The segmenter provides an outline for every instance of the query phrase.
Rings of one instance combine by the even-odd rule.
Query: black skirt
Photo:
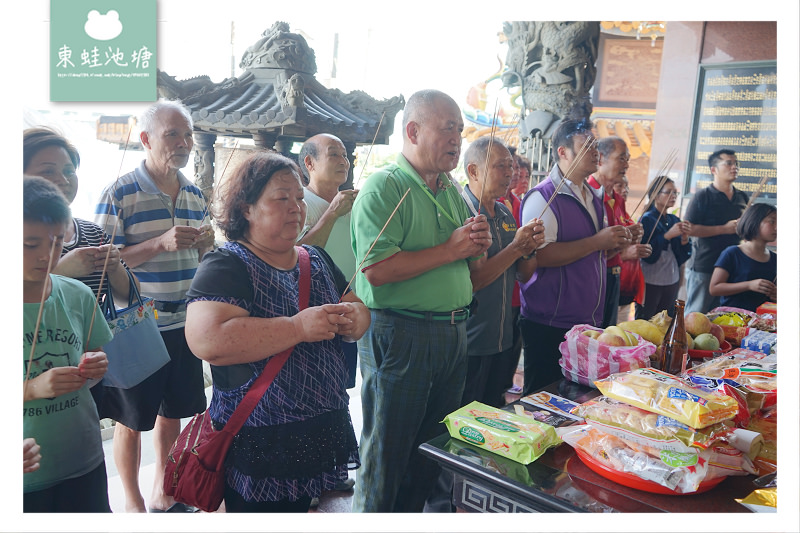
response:
[[[307,420],[263,427],[243,427],[236,436],[226,459],[226,466],[232,467],[253,478],[297,479],[314,477],[324,472],[329,472],[339,465],[347,465],[348,469],[358,468],[357,443],[348,409],[344,408],[327,412]],[[221,429],[221,425],[214,421],[214,429]]]

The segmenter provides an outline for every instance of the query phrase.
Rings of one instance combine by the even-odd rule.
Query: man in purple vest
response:
[[[589,186],[586,180],[597,168],[598,154],[590,120],[580,118],[564,118],[552,136],[555,165],[546,179],[526,194],[521,205],[521,224],[540,217],[545,227],[545,242],[537,250],[538,268],[528,281],[520,284],[522,298],[520,323],[524,354],[524,396],[536,391],[562,377],[558,363],[560,357],[559,346],[569,329],[578,324],[587,324],[600,327],[603,320],[606,278],[606,257],[608,252],[630,244],[632,234],[622,225],[607,226],[602,194]]]

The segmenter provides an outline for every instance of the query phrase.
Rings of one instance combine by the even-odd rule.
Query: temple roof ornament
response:
[[[180,99],[191,111],[196,131],[226,136],[267,138],[276,141],[301,142],[317,133],[331,133],[353,147],[359,144],[386,144],[394,129],[394,117],[406,104],[402,95],[378,101],[362,91],[354,91],[346,94],[337,89],[326,88],[315,78],[316,68],[315,55],[303,36],[289,31],[289,24],[277,21],[243,53],[240,65],[245,71],[240,75],[215,84],[205,75],[179,80],[162,71],[158,72],[158,92],[160,97]]]

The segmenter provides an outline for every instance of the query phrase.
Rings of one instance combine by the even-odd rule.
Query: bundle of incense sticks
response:
[[[550,204],[554,199],[563,185],[569,178],[582,159],[590,150],[593,150],[597,140],[590,137],[587,137],[582,146],[569,166],[561,181],[556,188],[544,207],[538,218],[540,219],[543,216]]]

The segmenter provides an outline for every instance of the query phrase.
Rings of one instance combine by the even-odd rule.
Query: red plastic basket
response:
[[[689,349],[688,352],[689,357],[693,359],[711,358],[716,354],[729,352],[732,348],[732,345],[725,339],[720,345],[720,349],[715,351],[705,350]]]
[[[683,493],[677,492],[657,483],[643,479],[635,475],[628,473],[614,470],[601,463],[579,448],[575,448],[575,452],[581,460],[588,468],[607,479],[628,487],[652,493],[668,495],[679,495],[698,494],[712,489],[725,479],[725,477],[720,477],[703,481],[695,492],[687,493]]]

